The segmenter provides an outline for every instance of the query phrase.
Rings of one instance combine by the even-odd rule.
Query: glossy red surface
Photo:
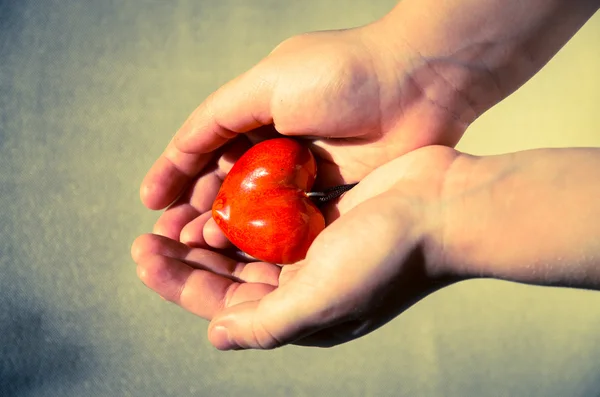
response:
[[[306,195],[312,187],[317,172],[315,159],[309,149],[293,139],[285,138],[278,138],[261,142],[250,149],[236,162],[224,181],[213,205],[212,216],[229,240],[240,249],[259,260],[280,264],[290,264],[304,258],[310,245],[315,238],[325,227],[324,218],[320,211]]]

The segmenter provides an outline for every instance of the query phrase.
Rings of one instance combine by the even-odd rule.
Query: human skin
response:
[[[460,153],[448,147],[431,146],[411,152],[378,168],[340,200],[335,210],[340,215],[314,241],[305,260],[283,267],[263,262],[240,262],[206,248],[192,248],[162,236],[150,234],[142,236],[134,243],[132,254],[138,265],[138,273],[143,282],[163,297],[210,321],[209,340],[219,349],[257,348],[268,349],[290,343],[315,346],[331,346],[357,338],[376,329],[431,292],[457,281],[481,277],[535,284],[600,289],[600,200],[600,178],[596,172],[600,166],[600,149],[542,149],[489,157],[476,157]]]
[[[268,348],[291,342],[312,345],[332,345],[361,336],[397,315],[408,304],[454,280],[480,276],[514,279],[534,283],[586,286],[581,280],[592,276],[556,278],[556,268],[568,273],[577,268],[591,270],[587,265],[569,268],[568,254],[548,253],[562,257],[563,266],[529,264],[487,247],[504,241],[505,235],[470,234],[459,223],[476,221],[465,217],[442,222],[458,229],[435,226],[447,211],[435,213],[435,190],[442,181],[460,180],[461,173],[441,171],[468,158],[447,147],[417,148],[437,144],[453,147],[471,122],[534,75],[598,8],[598,1],[450,1],[428,6],[428,1],[404,0],[387,17],[363,27],[343,31],[310,33],[287,40],[253,68],[215,92],[192,113],[148,173],[141,187],[142,202],[151,209],[168,208],[155,225],[154,234],[139,237],[132,251],[141,279],[158,293],[202,317],[212,320],[208,337],[217,348],[245,347]],[[252,262],[245,264],[221,254],[231,247],[210,217],[210,208],[224,175],[248,144],[238,135],[244,134],[254,142],[276,133],[304,138],[319,162],[319,183],[323,186],[362,181],[336,205],[325,212],[329,225],[315,242],[305,261],[281,269],[268,263]],[[394,177],[402,178],[406,196],[394,195]],[[441,249],[429,229],[446,230]],[[329,286],[352,274],[346,290]],[[361,225],[362,235],[346,235],[345,228]],[[321,240],[342,243],[336,250],[325,250]],[[465,165],[465,175],[474,170],[493,172],[492,168]],[[375,247],[350,256],[352,245]],[[221,326],[226,326],[236,343],[229,344]],[[303,299],[306,293],[320,297],[325,303]],[[510,230],[507,217],[492,218]],[[502,190],[481,188],[477,191],[502,195]],[[353,315],[344,310],[345,304],[359,307]],[[471,208],[462,208],[456,216],[474,213]],[[496,164],[491,160],[476,160],[473,164]],[[360,267],[366,260],[384,264]],[[397,165],[400,174],[385,175]],[[380,295],[363,294],[370,287]],[[464,250],[472,256],[454,258]],[[473,203],[487,210],[481,200]],[[279,317],[262,318],[272,312]],[[547,185],[532,184],[530,189]]]
[[[200,244],[214,233],[214,224],[209,223],[205,229],[206,214],[219,188],[221,170],[217,164],[219,147],[240,133],[245,133],[254,141],[282,134],[306,139],[317,159],[319,170],[316,188],[356,182],[379,166],[411,150],[431,144],[455,146],[470,123],[525,82],[542,67],[598,8],[598,1],[580,0],[479,1],[461,0],[442,2],[405,0],[383,18],[365,26],[346,30],[308,33],[290,38],[282,43],[268,56],[248,71],[214,92],[191,114],[145,177],[140,192],[142,202],[150,209],[162,209],[170,206],[156,224],[153,232],[194,245]]]
[[[526,283],[596,289],[600,289],[600,228],[599,181],[597,170],[600,165],[600,148],[574,148],[570,149],[542,149],[485,158],[459,156],[448,173],[445,185],[445,247],[440,249],[443,257],[431,261],[444,264],[454,275],[472,277],[480,276],[513,280]]]

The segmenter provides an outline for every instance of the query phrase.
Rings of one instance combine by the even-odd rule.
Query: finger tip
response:
[[[201,246],[205,244],[202,233],[200,228],[200,233],[197,228],[198,227],[194,227],[193,222],[184,226],[180,233],[179,238],[180,242],[189,246]]]
[[[139,195],[140,199],[143,205],[152,210],[159,210],[165,208],[166,206],[163,199],[157,190],[157,186],[152,183],[145,182],[140,186]]]
[[[155,292],[159,291],[157,279],[157,272],[160,271],[158,267],[158,261],[151,257],[150,257],[142,261],[138,265],[136,269],[136,273],[139,280],[146,286]]]
[[[202,231],[203,238],[206,243],[213,247],[223,249],[231,247],[231,244],[221,229],[212,217],[206,222]]]
[[[152,234],[147,233],[137,237],[133,242],[130,248],[130,252],[133,259],[137,263],[142,256],[149,251],[149,248],[152,243]]]
[[[194,240],[187,230],[184,228],[181,232],[180,234],[179,241],[184,244],[188,246],[193,246],[194,244]]]
[[[241,347],[235,343],[232,339],[229,330],[225,326],[221,325],[215,325],[209,329],[208,338],[211,344],[217,349],[222,351],[233,350],[237,350]]]

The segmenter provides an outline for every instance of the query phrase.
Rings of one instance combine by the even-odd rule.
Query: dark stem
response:
[[[308,192],[307,195],[309,197],[314,201],[318,203],[326,203],[339,197],[344,193],[351,189],[359,183],[349,184],[336,186],[325,190],[321,192]]]

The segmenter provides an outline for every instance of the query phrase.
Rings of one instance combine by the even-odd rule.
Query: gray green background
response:
[[[383,328],[355,342],[331,349],[287,348],[266,352],[217,352],[206,342],[206,322],[159,298],[138,281],[128,248],[136,236],[150,230],[158,214],[145,209],[138,199],[138,186],[145,172],[192,109],[221,84],[250,67],[284,39],[299,32],[357,26],[381,16],[394,6],[395,0],[310,0],[283,2],[274,0],[134,1],[0,0],[0,396],[387,396],[600,396],[600,293],[526,286],[496,281],[473,281],[459,284],[432,295]],[[539,75],[473,125],[458,148],[476,154],[499,153],[543,146],[600,146],[600,15],[596,15]]]

